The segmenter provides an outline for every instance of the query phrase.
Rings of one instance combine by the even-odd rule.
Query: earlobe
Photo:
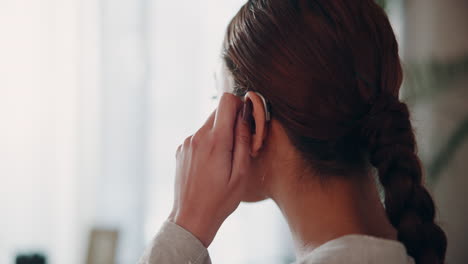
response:
[[[252,157],[257,157],[265,139],[267,134],[267,113],[268,109],[266,109],[266,101],[262,98],[260,94],[253,92],[249,91],[245,96],[244,100],[246,107],[250,107],[249,105],[250,103],[252,108],[250,120],[252,120],[251,125],[252,130],[251,147],[250,153]]]

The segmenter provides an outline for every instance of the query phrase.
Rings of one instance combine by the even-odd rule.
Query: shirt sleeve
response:
[[[146,249],[138,264],[211,264],[211,260],[207,250],[201,242],[195,236],[185,229],[178,225],[168,220],[166,221],[150,244]]]

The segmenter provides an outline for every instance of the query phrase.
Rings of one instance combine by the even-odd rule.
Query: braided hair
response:
[[[422,170],[421,163],[416,153],[416,143],[410,120],[410,115],[407,105],[393,95],[383,94],[375,102],[362,127],[361,134],[369,152],[369,161],[378,171],[379,178],[385,192],[385,208],[391,223],[398,231],[398,239],[405,244],[409,254],[414,257],[417,263],[443,263],[447,244],[444,232],[434,221],[435,215],[435,206],[430,194],[422,182]]]

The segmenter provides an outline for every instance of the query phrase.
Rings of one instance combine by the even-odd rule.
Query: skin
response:
[[[263,104],[259,96],[252,92],[248,92],[244,100],[252,103],[252,116],[256,128],[255,133],[250,133],[249,124],[241,119],[244,105],[240,98],[224,91],[217,108],[202,127],[193,135],[187,138],[177,150],[176,155],[177,162],[174,205],[169,219],[195,235],[206,247],[210,245],[223,222],[238,206],[241,201],[253,202],[271,198],[278,205],[287,221],[293,237],[297,257],[300,258],[312,249],[330,240],[349,234],[363,234],[396,240],[396,231],[389,222],[379,198],[376,186],[372,175],[362,175],[361,180],[347,180],[343,177],[328,177],[326,181],[319,181],[318,176],[306,170],[299,154],[289,140],[281,124],[273,117],[270,122],[266,123]]]

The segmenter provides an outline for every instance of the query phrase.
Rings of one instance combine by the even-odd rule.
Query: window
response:
[[[215,93],[213,76],[225,29],[229,20],[244,2],[239,0],[219,1],[201,1],[123,0],[119,1],[103,0],[23,1],[7,0],[0,4],[1,53],[0,70],[0,173],[2,180],[0,187],[0,210],[5,217],[0,221],[0,263],[12,263],[17,253],[35,251],[44,253],[51,264],[66,263],[76,264],[85,262],[90,233],[93,228],[118,229],[117,263],[135,263],[168,214],[172,205],[176,146],[200,127],[217,104],[212,98]],[[214,263],[286,263],[291,260],[292,248],[288,231],[279,211],[270,200],[259,204],[243,205],[224,224],[210,249]]]

